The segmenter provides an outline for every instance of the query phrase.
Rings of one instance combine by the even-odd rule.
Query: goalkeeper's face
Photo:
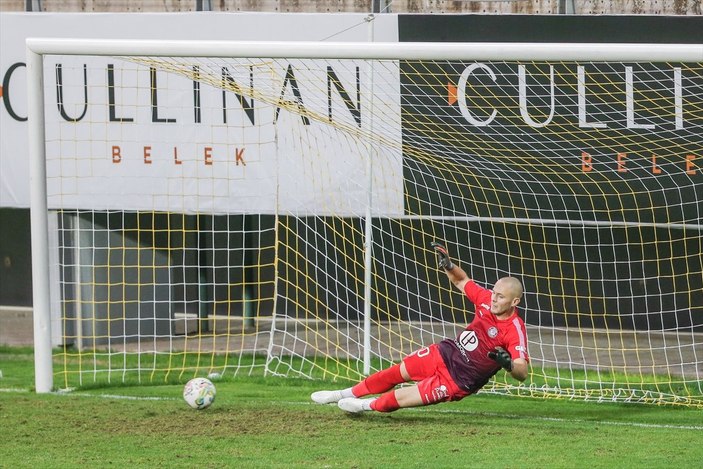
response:
[[[520,300],[521,293],[512,282],[505,278],[497,281],[493,288],[491,300],[491,312],[498,317],[511,315]]]

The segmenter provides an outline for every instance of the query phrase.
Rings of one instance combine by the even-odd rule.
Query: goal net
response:
[[[471,321],[474,306],[450,285],[428,244],[441,241],[469,276],[488,288],[505,274],[521,278],[526,292],[520,308],[528,330],[530,378],[522,385],[500,371],[483,392],[703,406],[703,168],[703,55],[700,46],[520,44],[373,44],[80,41],[30,39],[28,61],[32,123],[32,194],[37,382],[38,391],[108,382],[176,382],[216,372],[223,380],[243,373],[355,381],[425,345],[454,336]]]

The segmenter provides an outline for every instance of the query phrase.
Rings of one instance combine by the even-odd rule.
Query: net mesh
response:
[[[473,306],[450,286],[428,246],[431,241],[445,242],[453,259],[477,282],[489,287],[505,274],[522,278],[526,292],[521,305],[528,332],[531,377],[522,385],[500,372],[484,392],[703,406],[703,295],[701,158],[703,154],[703,64],[661,63],[243,59],[54,56],[45,59],[48,204],[56,218],[55,304],[60,315],[59,381],[64,387],[99,380],[165,382],[205,372],[268,374],[354,380],[432,342],[456,335],[472,318]]]

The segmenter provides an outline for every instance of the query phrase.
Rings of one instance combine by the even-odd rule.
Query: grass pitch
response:
[[[0,467],[24,468],[97,467],[124,467],[377,468],[537,467],[542,468],[643,468],[698,467],[703,459],[703,411],[697,409],[556,400],[543,400],[478,394],[458,402],[385,414],[347,415],[332,405],[313,405],[308,395],[315,390],[347,385],[320,381],[256,377],[225,379],[216,383],[218,393],[214,406],[201,412],[190,409],[181,398],[182,383],[155,386],[105,387],[42,395],[33,394],[33,366],[31,350],[0,348],[0,417],[2,436]]]

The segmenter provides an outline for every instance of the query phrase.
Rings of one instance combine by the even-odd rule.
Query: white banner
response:
[[[45,59],[47,167],[50,207],[227,213],[238,212],[268,213],[273,212],[362,214],[368,200],[367,158],[371,152],[383,168],[373,180],[373,201],[375,213],[402,214],[402,162],[399,147],[381,150],[353,137],[341,138],[328,130],[330,117],[337,128],[346,127],[365,134],[371,132],[371,106],[385,111],[380,120],[387,140],[400,142],[400,110],[396,68],[374,69],[372,81],[368,62],[329,63],[337,82],[358,108],[342,100],[340,90],[330,86],[327,66],[309,72],[305,63],[281,61],[263,66],[250,64],[221,62],[217,71],[237,86],[253,88],[258,99],[243,97],[184,75],[167,74],[155,66],[110,58],[53,56]],[[0,207],[27,207],[29,203],[26,106],[25,37],[119,37],[142,38],[286,40],[368,40],[369,28],[364,15],[180,14],[4,14],[0,14],[2,40],[3,108],[0,112],[2,139],[0,150]],[[397,41],[396,17],[389,15],[377,17],[374,36],[378,41]],[[367,99],[369,85],[387,87],[373,102]],[[292,104],[304,107],[309,119],[285,109]],[[258,97],[263,88],[280,101],[272,103]],[[150,27],[135,27],[136,22]]]

